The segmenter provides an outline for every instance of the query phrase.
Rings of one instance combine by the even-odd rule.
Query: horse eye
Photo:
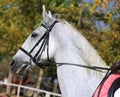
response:
[[[31,35],[31,37],[35,37],[39,35],[38,34],[33,32]]]

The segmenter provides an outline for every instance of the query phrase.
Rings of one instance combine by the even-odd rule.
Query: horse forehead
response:
[[[33,33],[36,32],[36,33],[39,32],[37,33],[41,32],[45,32],[47,30],[42,26],[41,25],[37,27],[33,32]]]

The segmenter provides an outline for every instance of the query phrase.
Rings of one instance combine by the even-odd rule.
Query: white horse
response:
[[[75,66],[73,65],[76,64],[82,64],[86,66],[91,66],[108,67],[96,51],[91,45],[84,37],[82,34],[81,34],[71,26],[68,22],[59,20],[54,18],[51,13],[50,11],[48,14],[43,6],[43,20],[42,24],[45,24],[40,26],[35,30],[32,33],[27,39],[23,45],[22,44],[22,49],[19,50],[13,58],[13,60],[11,64],[12,70],[14,72],[19,71],[20,66],[25,66],[22,64],[29,64],[33,66],[35,65],[36,61],[38,62],[42,62],[48,60],[48,56],[49,56],[49,60],[54,59],[55,62],[66,63],[72,63],[68,65],[61,65],[61,66],[56,64],[57,68],[57,74],[59,82],[60,89],[62,94],[62,97],[92,97],[93,94],[98,85],[102,79],[104,75],[104,73],[99,72]],[[45,39],[41,38],[45,33],[49,33],[49,40],[48,42],[44,42]],[[41,46],[43,42],[47,44],[47,46]],[[38,51],[43,48],[40,47],[44,47],[42,51]],[[39,42],[37,41],[42,40]],[[59,22],[54,22],[57,21]]]

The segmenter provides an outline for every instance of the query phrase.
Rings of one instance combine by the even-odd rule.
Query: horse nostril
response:
[[[13,59],[9,64],[11,66],[13,66],[15,62],[14,61]]]

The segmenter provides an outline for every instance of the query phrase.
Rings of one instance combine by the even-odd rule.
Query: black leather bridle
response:
[[[64,65],[71,65],[80,67],[85,68],[92,69],[93,70],[102,72],[101,69],[104,70],[110,70],[110,68],[99,67],[95,66],[88,66],[79,64],[69,63],[63,63],[51,62],[49,58],[49,36],[51,31],[55,25],[57,22],[58,24],[58,21],[54,21],[53,24],[52,24],[49,26],[47,26],[42,23],[41,26],[43,26],[46,30],[42,37],[41,37],[31,50],[29,53],[28,51],[21,47],[20,46],[20,50],[30,57],[33,62],[37,65],[41,67],[44,66],[52,66],[56,64],[59,66]],[[41,56],[43,53],[46,47],[47,47],[47,62],[39,62],[39,60],[41,57]],[[40,42],[41,44],[41,45],[39,49],[35,55],[33,56],[31,55],[33,54],[31,54],[34,50],[39,44]],[[29,63],[24,66],[25,68],[29,68],[31,66]],[[53,65],[50,65],[51,64]]]
[[[38,61],[38,59],[40,59],[42,54],[43,54],[44,51],[47,46],[47,59],[49,62],[49,36],[51,31],[55,25],[57,22],[58,24],[58,21],[54,21],[53,24],[52,24],[49,26],[47,26],[42,23],[41,26],[43,26],[46,30],[44,34],[43,35],[34,46],[30,51],[31,52],[29,52],[23,48],[21,47],[20,46],[20,50],[30,57],[32,61],[36,64],[40,64]],[[41,44],[41,45],[39,49],[35,55],[33,57],[31,54],[34,50],[39,44],[40,42]]]

